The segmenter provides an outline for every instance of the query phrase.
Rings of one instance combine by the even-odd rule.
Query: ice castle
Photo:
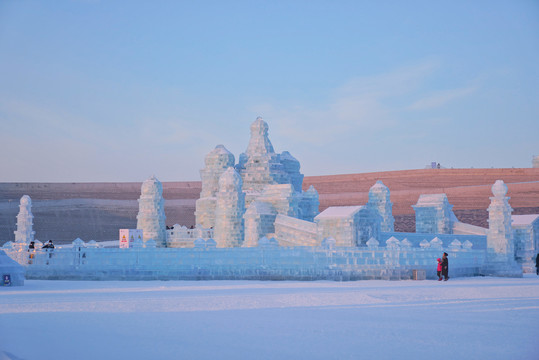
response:
[[[54,254],[37,250],[31,251],[32,263],[28,261],[27,244],[34,239],[30,198],[26,196],[21,199],[15,243],[6,243],[2,249],[26,269],[31,278],[120,279],[327,279],[345,280],[366,279],[405,279],[423,273],[429,278],[435,277],[434,259],[448,251],[451,261],[450,273],[455,276],[493,275],[502,276],[522,276],[522,270],[530,271],[539,246],[539,215],[514,216],[507,197],[507,186],[499,179],[492,187],[488,229],[460,222],[454,214],[446,194],[422,194],[415,205],[416,233],[395,232],[389,188],[379,180],[371,187],[366,205],[328,207],[320,213],[318,192],[312,187],[303,191],[303,175],[300,171],[300,163],[288,152],[276,153],[268,136],[268,124],[260,117],[250,125],[251,134],[246,151],[239,155],[237,164],[233,154],[222,145],[218,145],[205,156],[204,167],[201,171],[202,189],[196,204],[196,227],[189,229],[182,225],[166,226],[162,185],[154,175],[142,183],[136,227],[143,232],[143,238],[127,249],[103,249],[95,242],[85,243],[78,238],[69,249],[56,249]]]

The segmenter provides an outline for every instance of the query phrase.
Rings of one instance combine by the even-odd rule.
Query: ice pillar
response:
[[[34,240],[35,231],[33,231],[33,219],[34,217],[31,211],[32,204],[31,199],[28,195],[25,195],[20,198],[19,212],[17,216],[17,230],[14,232],[15,236],[15,243],[24,244],[28,244]]]
[[[511,215],[512,209],[509,204],[509,197],[505,196],[507,194],[508,188],[502,180],[497,180],[491,188],[494,196],[489,198],[492,200],[488,209],[489,215],[489,228],[487,232],[487,260],[484,269],[485,275],[492,275],[518,277],[522,277],[522,270],[515,260],[515,254]]]
[[[243,217],[245,210],[245,195],[242,190],[242,180],[239,174],[230,166],[219,179],[219,189],[216,195],[215,226],[214,233],[214,239],[217,243],[217,247],[238,247],[242,245],[244,238],[244,222]]]
[[[137,217],[137,229],[143,229],[143,241],[145,242],[152,238],[158,247],[166,247],[166,233],[164,205],[164,200],[162,196],[163,191],[161,182],[154,176],[143,182],[141,189],[141,195],[138,200],[139,204],[139,211]]]

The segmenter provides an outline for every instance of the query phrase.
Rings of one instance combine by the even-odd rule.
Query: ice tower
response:
[[[381,227],[381,232],[394,232],[394,218],[392,214],[392,207],[393,205],[390,200],[390,192],[388,187],[384,185],[382,181],[378,180],[369,190],[369,199],[367,205],[369,208],[374,209],[378,211],[382,218]]]
[[[17,230],[14,232],[15,236],[15,243],[24,244],[28,244],[32,241],[34,241],[34,237],[35,233],[33,230],[33,219],[34,217],[31,211],[32,204],[31,199],[28,195],[25,195],[20,198],[19,212],[17,216]]]
[[[160,181],[154,176],[144,181],[141,187],[141,195],[138,201],[139,203],[139,211],[137,217],[137,229],[143,229],[143,242],[153,239],[158,247],[166,247],[166,233],[164,205],[164,200],[162,196],[163,189]]]
[[[253,201],[257,194],[261,192],[267,185],[291,183],[290,174],[285,170],[285,166],[281,163],[279,155],[275,153],[274,149],[268,136],[268,124],[259,116],[251,126],[251,136],[246,152],[240,155],[239,163],[237,167],[241,175],[243,182],[243,189],[246,193],[246,205]],[[297,162],[289,153],[286,157],[288,170],[297,176],[302,176],[299,172],[299,166],[295,166],[294,160]],[[301,185],[299,190],[301,192]]]
[[[502,180],[497,180],[493,185],[491,189],[494,196],[489,198],[492,200],[488,209],[489,215],[489,228],[487,232],[487,264],[485,268],[485,273],[506,276],[522,276],[522,270],[515,260],[515,254],[511,214],[512,210],[508,202],[509,197],[504,196],[507,194],[508,188]]]
[[[205,168],[200,171],[202,183],[202,190],[199,198],[196,202],[196,209],[195,213],[196,219],[196,223],[205,228],[213,228],[215,225],[215,213],[216,195],[219,189],[219,178],[227,169],[234,166],[235,162],[234,155],[227,150],[223,145],[217,145],[205,158]]]
[[[219,177],[219,188],[216,196],[215,219],[214,237],[218,247],[238,247],[242,245],[244,238],[244,224],[243,217],[245,210],[245,195],[242,190],[242,180],[239,174],[231,166]]]

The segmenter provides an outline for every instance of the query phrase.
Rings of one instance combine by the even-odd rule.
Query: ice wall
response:
[[[214,235],[218,247],[237,247],[241,246],[244,240],[244,222],[243,217],[245,210],[245,195],[242,190],[242,180],[240,176],[233,167],[229,167],[219,179],[219,189],[216,200],[216,215]]]
[[[166,231],[164,205],[164,200],[162,196],[163,189],[160,181],[154,176],[153,176],[142,183],[141,190],[141,195],[138,201],[139,203],[139,211],[137,217],[137,229],[142,229],[144,242],[153,239],[158,247],[166,247]]]

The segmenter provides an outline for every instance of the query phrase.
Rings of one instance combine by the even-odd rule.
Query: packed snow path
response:
[[[537,359],[539,355],[539,277],[531,274],[519,279],[495,278],[459,278],[444,282],[433,281],[281,282],[241,281],[168,281],[126,282],[26,281],[24,287],[0,288],[0,349],[15,359],[167,359],[403,359]]]

